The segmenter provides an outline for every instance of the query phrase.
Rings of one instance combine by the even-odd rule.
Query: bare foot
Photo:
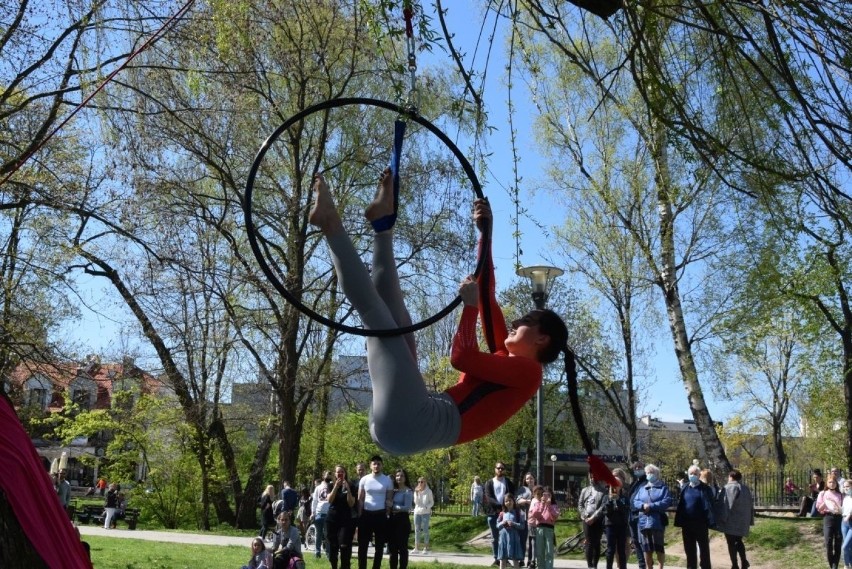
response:
[[[308,220],[313,225],[317,226],[326,234],[343,230],[342,223],[329,189],[322,175],[318,173],[314,179],[313,189],[314,191],[314,202],[310,211]]]
[[[374,221],[386,216],[393,215],[395,212],[394,208],[393,179],[390,168],[386,168],[381,175],[376,194],[372,203],[368,205],[365,211],[365,216],[368,221]]]

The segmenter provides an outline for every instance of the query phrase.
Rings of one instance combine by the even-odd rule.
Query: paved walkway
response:
[[[248,548],[251,538],[209,534],[187,533],[164,531],[114,529],[106,530],[101,527],[80,524],[79,528],[82,535],[92,535],[120,539],[138,539],[152,541],[226,546],[231,545]],[[438,551],[425,555],[413,555],[409,558],[411,563],[428,562],[440,564],[451,564],[486,567],[491,565],[493,561],[492,556],[472,553],[453,553]],[[557,557],[554,564],[554,569],[587,569],[585,560],[573,560]],[[598,567],[602,569],[606,566],[605,559],[601,559]],[[638,565],[634,563],[628,563],[628,569],[637,569]],[[666,565],[666,569],[682,569],[675,566]]]

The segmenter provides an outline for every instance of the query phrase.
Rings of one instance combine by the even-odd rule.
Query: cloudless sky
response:
[[[480,180],[494,212],[494,253],[498,286],[507,287],[514,277],[516,243],[512,231],[515,214],[508,188],[513,186],[511,134],[508,121],[509,95],[506,52],[509,44],[506,35],[508,29],[505,20],[498,25],[487,69],[484,55],[488,47],[488,36],[492,29],[493,14],[479,39],[483,17],[478,0],[457,0],[445,3],[447,23],[458,51],[466,56],[465,64],[469,70],[471,63],[480,76],[485,72],[486,82],[484,97],[490,125],[497,130],[487,138],[487,144],[493,155],[489,160],[489,176]],[[554,207],[552,195],[547,191],[544,157],[534,138],[535,107],[531,104],[527,86],[515,69],[511,98],[516,110],[513,121],[517,134],[515,143],[520,157],[519,167],[521,199],[529,214],[520,220],[521,244],[521,265],[556,264],[546,237],[533,221],[549,229],[561,224],[566,213],[561,207]],[[653,368],[647,372],[649,386],[644,405],[638,410],[667,421],[681,421],[692,417],[678,369],[668,325],[664,317],[659,330],[649,331],[654,337],[656,354],[651,360]],[[713,420],[724,421],[734,410],[730,402],[714,398],[706,373],[704,379],[704,395]],[[432,56],[448,65],[453,64],[448,54],[436,48]],[[658,307],[662,310],[662,297],[657,293]],[[580,286],[577,281],[569,281],[572,286]],[[567,273],[561,279],[572,279]]]
[[[490,124],[496,131],[489,135],[486,142],[493,155],[489,160],[489,175],[480,180],[492,206],[494,217],[494,252],[498,286],[507,287],[513,282],[516,244],[513,234],[514,207],[508,190],[513,184],[511,137],[507,118],[509,90],[506,85],[505,39],[502,34],[507,30],[504,22],[499,28],[492,47],[484,96]],[[543,157],[532,136],[535,110],[529,103],[529,96],[523,82],[516,79],[512,95],[517,111],[513,120],[518,133],[516,144],[520,157],[521,193],[524,206],[529,210],[528,218],[521,218],[521,265],[552,264],[547,240],[532,220],[546,227],[552,227],[561,223],[566,212],[553,207],[552,198],[546,191],[532,191],[545,186]],[[653,368],[647,372],[649,386],[640,413],[647,413],[666,421],[680,421],[692,418],[674,356],[671,337],[664,320],[660,329],[650,332],[655,338],[656,355],[651,359]],[[84,309],[83,320],[71,329],[62,332],[89,347],[92,353],[118,353],[117,339],[122,329],[122,322],[128,322],[134,329],[132,318],[122,305],[107,300],[100,291],[104,289],[104,280],[93,280],[87,288],[88,300],[113,317],[105,317]],[[455,36],[453,40],[470,66],[483,17],[477,0],[456,0],[446,3],[448,25]],[[706,374],[704,380],[704,394],[713,419],[723,422],[733,411],[732,403],[714,399]],[[437,61],[452,65],[448,55],[437,47],[432,55],[417,53],[422,65]],[[483,35],[474,67],[480,75],[486,71],[483,53],[487,48],[489,28]],[[571,278],[567,273],[562,279]],[[568,281],[575,286],[579,283]]]

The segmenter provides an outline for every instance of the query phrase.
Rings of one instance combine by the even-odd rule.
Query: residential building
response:
[[[120,391],[135,390],[134,393],[166,393],[162,382],[152,375],[139,368],[129,358],[120,363],[102,363],[97,357],[90,357],[84,363],[70,362],[51,363],[27,361],[19,363],[4,381],[3,386],[20,413],[45,414],[59,412],[65,408],[65,395],[82,410],[108,409],[112,407],[114,396]],[[106,432],[93,437],[79,437],[67,445],[36,437],[32,441],[48,469],[54,459],[62,460],[67,471],[67,477],[73,486],[92,486],[97,479],[99,458],[103,456],[108,437]],[[84,455],[92,460],[80,460]]]

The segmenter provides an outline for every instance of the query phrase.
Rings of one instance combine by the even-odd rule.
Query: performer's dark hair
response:
[[[544,334],[550,337],[550,341],[548,345],[539,352],[539,361],[543,363],[551,363],[555,361],[564,350],[567,343],[568,335],[567,326],[560,316],[551,310],[547,309],[535,310],[539,318],[539,331]]]

